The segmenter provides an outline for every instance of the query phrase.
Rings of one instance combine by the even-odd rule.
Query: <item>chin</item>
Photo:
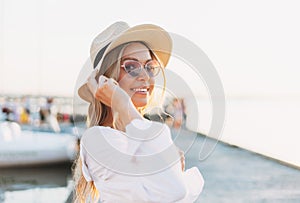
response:
[[[136,108],[142,108],[147,106],[147,103],[133,103]]]
[[[148,99],[138,99],[132,98],[132,102],[136,108],[141,108],[147,106],[148,102]]]

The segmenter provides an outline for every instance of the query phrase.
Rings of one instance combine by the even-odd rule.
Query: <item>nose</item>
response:
[[[145,68],[143,68],[140,73],[138,77],[139,81],[140,80],[148,81],[150,78],[150,77]]]

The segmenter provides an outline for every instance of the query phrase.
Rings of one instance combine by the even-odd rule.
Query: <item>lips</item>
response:
[[[132,88],[130,89],[136,93],[141,94],[147,94],[148,93],[150,88],[148,87],[139,87],[135,88]]]

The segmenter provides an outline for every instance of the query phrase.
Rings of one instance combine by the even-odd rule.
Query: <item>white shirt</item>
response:
[[[180,158],[178,151],[171,138],[170,130],[167,125],[146,120],[136,119],[126,126],[125,132],[102,126],[95,126],[86,130],[81,139],[80,155],[82,160],[82,171],[84,176],[87,181],[93,181],[100,194],[100,201],[104,203],[155,202],[171,202],[190,203],[196,201],[203,188],[204,182],[203,178],[197,167],[193,167],[183,172],[182,173]]]

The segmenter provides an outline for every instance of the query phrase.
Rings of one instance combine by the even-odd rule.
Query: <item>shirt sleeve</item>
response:
[[[81,157],[83,157],[83,173],[87,181],[93,180],[100,192],[101,200],[111,200],[124,202],[124,200],[130,200],[127,202],[190,202],[184,200],[197,198],[202,189],[203,183],[203,179],[197,177],[197,173],[183,173],[181,170],[179,153],[171,138],[170,129],[164,124],[143,120],[134,119],[130,124],[126,126],[126,131],[125,133],[106,127],[93,127],[87,130],[81,141]],[[199,188],[192,192],[191,188],[195,186],[191,181],[202,181],[200,185],[195,185]],[[188,198],[190,190],[193,194],[193,197]]]
[[[185,185],[187,189],[187,195],[181,200],[177,202],[179,203],[186,203],[195,202],[198,198],[203,189],[204,185],[204,180],[202,175],[198,169],[199,168],[193,167],[191,168],[186,170],[183,174],[183,178]]]
[[[86,152],[83,151],[85,150],[84,147],[80,146],[80,155],[82,166],[81,165],[82,173],[87,182],[93,181],[92,180],[91,175],[90,175],[86,161],[85,162],[86,156]]]

